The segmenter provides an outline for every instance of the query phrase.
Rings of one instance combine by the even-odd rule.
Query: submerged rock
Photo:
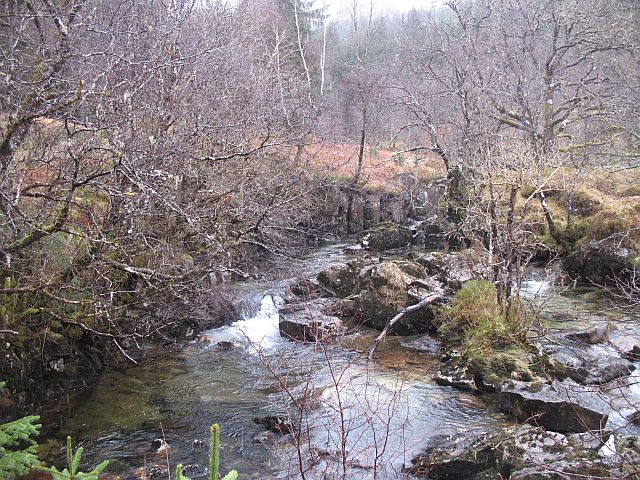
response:
[[[610,410],[609,404],[599,395],[595,392],[570,380],[564,380],[563,382],[555,381],[550,384],[536,382],[532,383],[517,381],[509,381],[502,388],[500,395],[500,408],[504,411],[515,416],[522,421],[526,421],[543,427],[548,430],[556,432],[582,432],[602,429],[606,424]]]
[[[440,353],[441,345],[440,341],[430,336],[426,335],[422,335],[411,339],[403,340],[400,342],[401,346],[409,350],[427,354],[436,355]]]

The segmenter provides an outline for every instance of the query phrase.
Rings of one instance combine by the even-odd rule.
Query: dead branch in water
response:
[[[371,360],[380,342],[384,339],[395,324],[407,314],[419,310],[436,301],[442,298],[445,294],[441,291],[437,291],[423,298],[417,303],[406,308],[401,311],[390,320],[375,341],[369,352],[368,359]]]

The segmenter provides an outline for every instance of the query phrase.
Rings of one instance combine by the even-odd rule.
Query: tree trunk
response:
[[[347,229],[348,233],[356,233],[357,230],[353,224],[353,207],[358,188],[358,184],[362,175],[365,145],[366,140],[367,112],[366,106],[362,112],[362,120],[360,141],[357,165],[353,179],[349,187],[348,196],[348,200],[346,216]]]

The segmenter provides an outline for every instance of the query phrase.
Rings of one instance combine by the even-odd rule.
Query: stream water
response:
[[[85,465],[107,458],[113,460],[108,470],[116,478],[141,478],[141,467],[170,464],[173,472],[177,463],[192,465],[188,473],[193,480],[206,477],[209,426],[216,421],[222,426],[222,470],[237,469],[242,479],[299,478],[298,450],[292,443],[292,437],[268,433],[253,418],[297,412],[294,402],[304,405],[303,434],[300,438],[303,468],[310,468],[306,478],[336,478],[346,468],[349,478],[402,478],[401,467],[409,464],[413,455],[446,435],[487,431],[507,421],[476,396],[433,383],[439,362],[437,353],[421,352],[406,348],[408,337],[390,337],[382,344],[373,361],[367,363],[365,354],[377,332],[361,328],[324,349],[291,342],[279,336],[277,310],[290,279],[315,272],[333,263],[345,260],[343,244],[322,248],[299,261],[283,260],[275,279],[237,283],[232,293],[238,300],[242,319],[227,327],[207,331],[202,338],[156,356],[152,363],[123,370],[106,370],[91,393],[80,404],[55,419],[60,429],[44,443],[43,452],[49,458],[61,464],[63,439],[69,434],[85,449]],[[608,319],[626,328],[637,328],[637,319],[619,309],[604,309],[600,292],[590,288],[566,290],[547,302],[542,319],[552,330],[573,329]],[[524,296],[532,300],[554,288],[541,279],[532,278],[525,285]],[[152,441],[163,437],[171,447],[168,452],[157,453]],[[305,460],[311,456],[316,460],[312,466]],[[640,392],[632,391],[640,403]],[[164,472],[156,478],[169,478]]]

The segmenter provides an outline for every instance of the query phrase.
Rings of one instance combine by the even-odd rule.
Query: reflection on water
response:
[[[168,455],[155,453],[150,442],[163,436],[171,447],[168,453],[169,464],[206,464],[209,424],[219,422],[223,431],[221,452],[222,470],[237,469],[243,478],[295,478],[298,461],[297,450],[291,446],[291,438],[265,433],[264,429],[253,418],[299,412],[296,405],[304,407],[303,434],[300,438],[305,468],[311,469],[308,478],[334,478],[345,465],[350,471],[348,478],[398,478],[401,467],[435,438],[467,431],[482,432],[505,420],[487,408],[478,397],[433,383],[432,378],[438,367],[437,356],[402,348],[399,338],[389,337],[380,347],[373,362],[366,362],[365,354],[377,333],[364,329],[322,349],[290,342],[279,336],[277,307],[281,304],[287,278],[310,273],[343,259],[342,246],[331,246],[297,262],[283,262],[281,280],[246,282],[238,285],[236,291],[243,318],[232,325],[206,332],[207,342],[191,342],[178,352],[168,352],[149,364],[121,371],[107,370],[96,387],[64,423],[59,433],[44,445],[48,456],[61,459],[62,439],[69,433],[84,446],[88,464],[108,457],[115,461],[108,470],[125,478],[135,478],[134,470],[145,465],[166,464]],[[633,324],[627,313],[614,309],[604,309],[599,291],[580,287],[566,290],[547,300],[541,315],[547,327],[559,330],[581,328],[605,320],[613,320],[624,327]],[[558,290],[550,284],[539,280],[526,282],[522,293],[533,301]],[[206,478],[205,468],[194,468],[190,478]],[[305,461],[313,457],[314,465]]]

